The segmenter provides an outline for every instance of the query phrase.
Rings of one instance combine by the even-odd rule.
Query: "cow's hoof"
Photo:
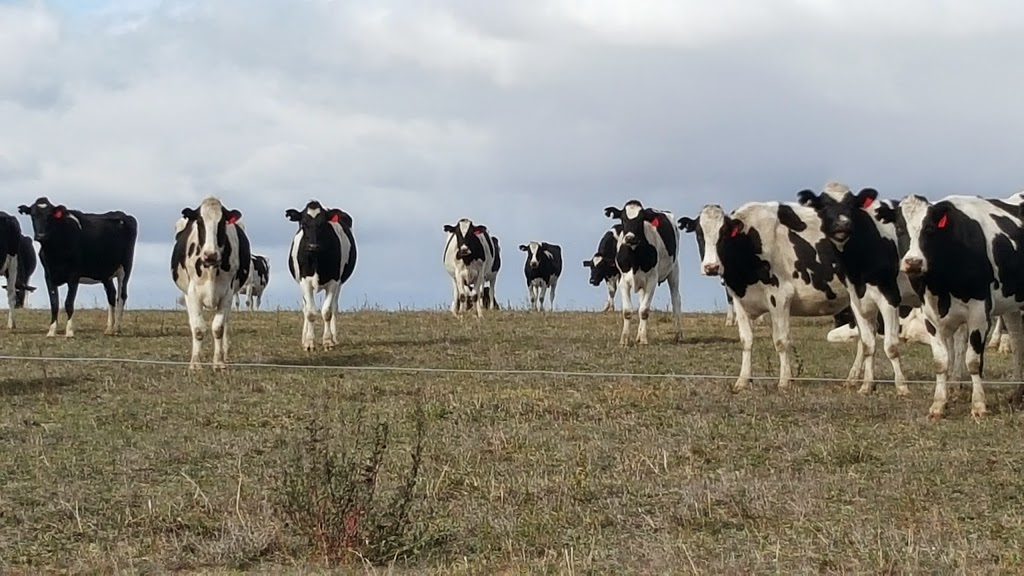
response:
[[[857,391],[859,395],[867,396],[871,395],[874,391],[874,385],[866,383],[860,387]]]
[[[323,348],[325,351],[329,351],[334,349],[336,345],[336,343],[332,341],[324,341],[322,344]]]
[[[314,352],[315,350],[315,346],[312,342],[307,342],[302,344],[303,351],[308,352]]]
[[[195,361],[194,361],[190,363],[189,368],[190,371],[200,371],[202,370],[202,366],[199,362]]]
[[[933,406],[929,409],[928,418],[931,420],[941,420],[944,416],[944,406]]]
[[[227,366],[226,363],[222,362],[217,362],[212,365],[212,367],[213,371],[218,372],[222,372],[227,370]]]
[[[748,388],[750,382],[746,380],[738,380],[731,388],[732,393],[738,393]]]
[[[66,333],[65,336],[66,339],[73,339],[75,338],[75,334],[73,333]]]
[[[973,404],[971,414],[973,418],[984,418],[987,414],[987,406],[983,403],[978,404]]]
[[[911,393],[908,387],[905,384],[904,386],[896,388],[896,395],[899,397],[910,397]]]

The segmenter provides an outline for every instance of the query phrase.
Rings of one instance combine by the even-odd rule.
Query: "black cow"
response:
[[[543,311],[546,292],[549,288],[551,292],[550,303],[553,310],[557,284],[563,267],[561,249],[560,245],[544,242],[532,242],[518,246],[520,250],[528,254],[524,266],[524,273],[530,297],[531,309]]]
[[[599,286],[602,282],[606,282],[607,292],[606,306],[600,311],[605,312],[614,311],[614,300],[621,274],[615,262],[619,238],[622,233],[622,224],[615,224],[603,234],[598,244],[597,250],[590,260],[583,260],[583,267],[591,269],[589,283],[594,286]]]
[[[302,293],[304,322],[302,338],[303,350],[314,351],[316,309],[315,296],[320,290],[326,293],[320,312],[324,323],[322,343],[325,350],[333,349],[338,342],[336,319],[343,284],[350,278],[356,265],[357,251],[352,229],[354,220],[348,213],[336,208],[326,208],[315,200],[311,200],[302,210],[288,209],[285,214],[290,221],[298,223],[298,228],[291,242],[288,264],[290,273],[299,285]]]
[[[501,266],[500,248],[497,236],[490,235],[493,259],[489,274],[485,274],[485,281],[482,292],[483,307],[489,309],[498,310],[499,306],[496,299],[495,292],[496,279]]]
[[[36,267],[36,255],[30,238],[22,235],[21,227],[16,217],[0,211],[0,274],[5,277],[7,284],[4,288],[7,292],[8,298],[8,329],[16,328],[15,310],[24,306],[26,291],[33,291],[35,288],[28,285],[28,281]]]
[[[248,310],[259,309],[261,304],[263,294],[269,283],[269,260],[266,256],[260,255],[252,254],[251,259],[248,279],[236,295],[235,307],[240,309],[240,297],[243,292],[246,296],[246,306]]]
[[[119,334],[127,295],[127,285],[131,275],[138,232],[138,224],[136,218],[122,211],[111,211],[103,213],[88,213],[53,204],[45,197],[39,197],[31,206],[19,205],[19,213],[31,217],[35,241],[40,244],[39,257],[43,267],[50,305],[51,319],[47,336],[56,336],[58,309],[58,287],[67,284],[65,311],[67,315],[66,338],[74,337],[73,315],[75,298],[80,284],[102,284],[108,300],[108,318],[105,334]]]

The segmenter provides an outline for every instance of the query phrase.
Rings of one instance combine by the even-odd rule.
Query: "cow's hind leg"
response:
[[[972,407],[971,414],[975,417],[984,417],[987,412],[986,402],[982,379],[984,367],[985,338],[990,326],[990,319],[983,302],[970,302],[967,319],[968,337],[968,345],[965,352],[966,367],[972,382]]]
[[[302,346],[304,351],[311,352],[315,350],[315,322],[316,318],[315,305],[315,294],[314,287],[310,279],[304,279],[300,284],[302,292],[303,306],[303,319]]]
[[[132,270],[132,266],[125,266],[120,272],[117,283],[118,289],[117,300],[115,306],[115,317],[113,330],[114,334],[120,334],[122,327],[124,311],[128,295],[128,285]]]
[[[58,303],[59,298],[58,289],[58,285],[52,281],[49,277],[45,278],[48,295],[51,315],[50,322],[47,334],[47,337],[56,337],[59,304]]]
[[[226,369],[228,341],[227,337],[228,325],[228,321],[232,306],[232,299],[229,297],[221,300],[217,309],[214,314],[211,324],[211,329],[214,340],[214,346],[212,362],[214,370],[222,370]]]
[[[108,278],[102,283],[107,299],[108,307],[107,324],[104,334],[109,335],[114,334],[115,318],[115,312],[117,297],[116,289],[113,278]]]
[[[1013,354],[1013,380],[1020,383],[1024,374],[1024,329],[1024,320],[1017,310],[1004,315],[1004,323],[1008,331],[1007,338],[1011,350]],[[1019,384],[1008,400],[1011,405],[1018,406],[1024,398],[1024,384]]]
[[[321,315],[324,322],[322,340],[322,345],[325,350],[332,350],[337,343],[336,319],[338,294],[340,290],[340,284],[335,281],[330,283],[325,291],[325,297],[321,309]]]
[[[900,325],[899,308],[891,305],[887,302],[882,302],[880,306],[884,324],[884,341],[885,353],[892,366],[897,396],[906,396],[910,394],[902,368],[899,349],[900,342],[899,333]]]
[[[77,279],[69,280],[65,301],[65,311],[67,316],[66,329],[65,334],[66,338],[73,338],[75,335],[73,320],[75,299],[76,299],[79,284],[79,280]]]
[[[15,314],[15,310],[18,306],[18,295],[16,283],[18,283],[17,262],[17,258],[10,258],[8,262],[8,267],[6,276],[7,282],[8,316],[7,327],[12,330],[16,327]]]
[[[678,264],[669,275],[668,280],[673,318],[673,323],[675,331],[675,338],[677,342],[681,342],[683,338],[681,300],[678,270]]]

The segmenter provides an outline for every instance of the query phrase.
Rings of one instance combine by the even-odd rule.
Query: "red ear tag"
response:
[[[61,219],[64,215],[62,210],[58,209],[54,211],[53,216],[53,217],[57,219]]]
[[[340,214],[336,213],[330,217],[330,222],[338,223],[340,220]]]
[[[866,197],[864,201],[862,207],[864,209],[868,209],[873,203],[874,199],[870,197]]]
[[[739,224],[737,224],[732,227],[730,234],[730,237],[734,238],[738,236],[740,232],[741,228]]]
[[[948,222],[948,215],[944,214],[939,221],[938,220],[937,227],[938,229],[942,229],[946,227]]]
[[[656,228],[658,227],[660,222],[658,217],[654,217],[650,222],[652,226],[653,226]]]
[[[237,222],[237,218],[236,217],[232,215],[227,219],[227,223],[230,224],[234,224]]]
[[[474,230],[474,234],[479,236],[480,234],[481,236],[484,232],[484,230],[480,229],[476,229],[478,230]]]

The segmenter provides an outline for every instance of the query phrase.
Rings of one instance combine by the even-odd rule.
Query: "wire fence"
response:
[[[539,376],[608,379],[665,379],[688,380],[721,380],[736,381],[738,374],[699,374],[551,370],[543,369],[505,369],[398,366],[343,365],[321,364],[294,364],[251,362],[230,362],[226,365],[231,369],[255,369],[317,371],[414,373],[504,376]],[[184,367],[191,365],[189,361],[149,359],[140,358],[0,355],[0,361],[56,363],[113,364]],[[824,377],[794,376],[789,379],[794,382],[824,384],[834,384],[847,378],[843,377],[828,378]],[[983,385],[988,388],[1016,386],[1023,383],[1019,381],[985,380]],[[778,381],[777,375],[750,376],[752,381]],[[915,380],[907,379],[906,384],[934,385],[935,379]],[[892,384],[894,379],[875,377],[876,385]],[[948,384],[969,384],[971,380],[949,379]],[[199,362],[202,367],[213,367],[211,362]]]

